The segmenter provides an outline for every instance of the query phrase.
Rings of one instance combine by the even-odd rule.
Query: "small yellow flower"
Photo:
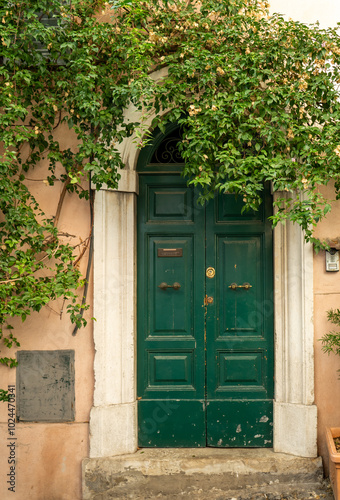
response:
[[[225,74],[225,71],[220,67],[218,67],[216,71],[220,76],[221,74],[221,76]]]
[[[301,90],[306,90],[308,86],[308,84],[304,79],[300,79],[299,87],[297,87]]]
[[[201,112],[201,108],[200,107],[196,108],[193,104],[189,106],[189,116],[193,116],[199,114],[197,113]]]
[[[218,109],[216,105],[212,105],[211,109],[213,110],[211,111],[217,111],[217,109]]]

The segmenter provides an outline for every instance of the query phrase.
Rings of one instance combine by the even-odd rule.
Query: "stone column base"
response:
[[[134,453],[137,449],[137,402],[129,403],[94,407],[91,409],[90,420],[90,458],[120,455]]]
[[[274,451],[304,457],[317,457],[317,409],[316,405],[308,405],[274,402]]]

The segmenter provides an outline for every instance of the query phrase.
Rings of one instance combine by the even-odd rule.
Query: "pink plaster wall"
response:
[[[81,460],[88,456],[89,440],[89,415],[93,400],[93,388],[94,384],[93,367],[94,351],[92,329],[92,310],[85,311],[85,317],[88,321],[87,327],[79,330],[76,336],[72,336],[73,327],[66,312],[60,315],[64,302],[59,299],[45,307],[38,313],[33,313],[23,324],[20,319],[12,322],[21,345],[21,350],[48,350],[71,349],[75,350],[75,423],[16,423],[16,493],[8,492],[7,476],[9,472],[8,453],[7,403],[0,403],[0,500],[14,499],[23,500],[81,500]],[[75,236],[66,238],[73,246],[90,235],[90,218],[89,201],[79,200],[76,195],[67,194],[58,225],[59,230]],[[43,165],[27,175],[31,180],[26,182],[38,199],[47,216],[51,216],[55,214],[62,186],[62,182],[57,182],[53,188],[43,182],[46,177],[45,165]],[[6,388],[8,384],[16,384],[16,370],[0,365],[0,388]],[[80,263],[80,270],[85,276],[88,257],[88,250]],[[92,301],[92,272],[88,294],[88,302]],[[12,357],[15,352],[12,348],[7,354]],[[73,147],[72,141],[67,141]]]
[[[328,470],[325,430],[325,426],[340,426],[340,374],[336,371],[340,369],[340,357],[333,354],[328,355],[322,352],[322,343],[318,340],[334,326],[327,321],[327,310],[340,308],[340,272],[325,272],[325,252],[323,251],[314,256],[314,317],[315,339],[315,399],[318,409],[318,446],[319,454],[323,457],[326,471]],[[340,201],[332,201],[332,210],[326,219],[319,223],[315,235],[322,240],[326,238],[335,238],[340,236]],[[334,191],[331,187],[321,189],[324,194],[331,199],[335,198]]]

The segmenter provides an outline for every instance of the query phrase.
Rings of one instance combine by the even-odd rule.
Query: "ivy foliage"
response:
[[[10,317],[20,316],[24,320],[31,310],[38,311],[51,300],[60,297],[70,301],[69,308],[73,321],[82,323],[81,308],[76,299],[76,290],[82,281],[74,261],[72,245],[66,243],[58,228],[58,216],[47,218],[29,188],[28,178],[32,169],[44,162],[47,166],[46,184],[63,183],[63,189],[88,199],[89,193],[80,186],[88,175],[97,189],[104,184],[115,189],[119,180],[118,169],[123,167],[119,146],[131,133],[141,138],[141,146],[148,137],[148,121],[152,115],[152,128],[165,126],[168,121],[178,121],[182,131],[181,150],[186,163],[182,174],[202,190],[202,201],[211,198],[217,190],[241,195],[247,208],[258,209],[264,182],[272,182],[273,190],[282,193],[277,198],[273,224],[289,219],[303,227],[307,240],[313,240],[313,227],[331,208],[319,191],[319,186],[334,180],[337,198],[340,190],[339,81],[340,45],[339,28],[322,30],[316,25],[309,26],[268,13],[266,2],[255,0],[112,0],[108,2],[88,0],[0,0],[0,108],[1,158],[0,163],[0,319],[2,340],[7,347],[19,343],[11,333]],[[143,116],[137,123],[126,121],[124,111],[132,102]],[[60,140],[58,130],[67,127],[73,138],[73,147]],[[10,365],[16,361],[3,357],[0,362]]]
[[[333,353],[340,356],[340,334],[339,330],[335,331],[326,332],[320,340],[322,343],[322,351],[328,354]],[[327,311],[328,321],[329,321],[339,329],[340,323],[340,309],[332,309]],[[340,372],[340,370],[337,371]]]

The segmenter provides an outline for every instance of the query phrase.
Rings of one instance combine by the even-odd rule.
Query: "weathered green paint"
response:
[[[138,396],[142,398],[138,404],[140,433],[140,446],[205,446],[205,344],[204,340],[205,320],[205,309],[203,305],[205,286],[204,266],[205,210],[196,208],[194,192],[178,174],[170,174],[165,176],[155,175],[140,176],[140,192],[138,208]],[[182,257],[158,257],[158,249],[182,249]],[[171,286],[176,282],[180,284],[178,291],[172,288],[163,290],[158,286],[164,282]],[[171,411],[167,416],[161,415],[159,404],[169,406]]]
[[[273,409],[272,400],[254,400],[243,398],[245,399],[225,400],[208,400],[207,405],[207,446],[220,447],[272,447],[272,437]]]
[[[148,399],[139,401],[138,409],[139,423],[139,446],[148,447],[206,447],[206,413],[204,400],[164,399],[164,395],[162,399]]]
[[[197,192],[177,173],[163,167],[168,173],[155,173],[155,165],[140,175],[140,191],[138,203],[138,397],[139,445],[146,447],[191,447],[208,446],[237,447],[272,447],[273,356],[272,247],[272,232],[268,217],[271,212],[271,195],[266,189],[260,212],[241,213],[242,201],[231,195],[220,195],[203,207],[197,204]],[[213,278],[206,277],[206,269],[209,265],[217,271]],[[158,288],[163,283],[169,285],[180,284],[180,288]],[[250,284],[250,288],[229,288],[232,283],[239,285]],[[213,302],[205,304],[205,295],[213,298]]]
[[[273,330],[272,271],[272,232],[268,217],[271,212],[271,199],[267,190],[259,213],[241,213],[242,203],[232,195],[219,195],[206,206],[206,266],[215,267],[216,273],[215,278],[206,280],[206,294],[214,298],[214,303],[207,305],[206,328],[207,372],[207,444],[213,446],[272,446],[272,409],[273,387]],[[228,288],[234,283],[238,285],[250,284],[251,288]]]

